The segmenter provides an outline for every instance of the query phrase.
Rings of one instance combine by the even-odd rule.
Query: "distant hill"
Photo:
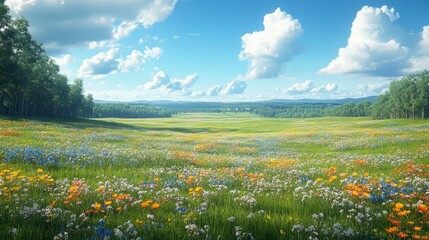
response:
[[[294,100],[288,99],[275,99],[263,101],[259,101],[261,102],[272,103],[304,103],[323,104],[342,104],[350,102],[356,103],[360,103],[366,101],[368,101],[372,103],[376,101],[378,97],[379,96],[371,96],[367,97],[359,98],[354,98],[334,99],[298,99]]]
[[[370,97],[356,98],[332,99],[275,99],[259,101],[239,102],[239,104],[248,103],[292,103],[296,104],[303,103],[310,104],[308,103],[315,104],[342,104],[350,102],[356,103],[360,103],[366,101],[373,103],[377,100],[378,96],[368,96]],[[172,105],[179,104],[179,105],[183,104],[190,105],[194,104],[196,105],[213,104],[217,105],[218,104],[222,105],[223,104],[233,104],[238,102],[213,102],[191,101],[182,101],[160,100],[147,100],[125,101],[103,100],[94,100],[95,103],[113,103],[136,104],[161,105]]]

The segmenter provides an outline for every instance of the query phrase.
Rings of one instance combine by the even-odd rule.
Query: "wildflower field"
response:
[[[0,239],[429,239],[429,122],[421,120],[372,120],[367,118],[268,119],[242,113],[238,114],[185,114],[166,119],[120,119],[86,120],[71,122],[0,118]]]

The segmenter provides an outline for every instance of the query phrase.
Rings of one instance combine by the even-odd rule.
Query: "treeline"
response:
[[[371,102],[367,101],[361,102],[348,102],[343,104],[339,103],[310,103],[288,102],[245,102],[241,103],[201,102],[178,102],[164,103],[159,105],[172,111],[173,114],[198,112],[217,113],[247,112],[259,115],[263,117],[278,118],[308,118],[330,116],[362,117],[371,115]]]
[[[391,82],[389,89],[386,93],[380,95],[372,110],[372,115],[374,119],[397,118],[411,118],[413,119],[418,118],[423,119],[428,118],[429,112],[429,71],[424,71],[419,74],[413,74],[403,78],[398,81]]]
[[[264,104],[263,106],[259,106],[251,108],[250,112],[264,117],[277,118],[310,118],[330,116],[358,117],[371,116],[371,108],[372,104],[367,101],[363,101],[365,102],[357,103],[351,102],[343,104],[310,103],[296,103],[290,104],[278,103]]]
[[[114,117],[127,118],[167,118],[172,116],[172,111],[164,108],[152,105],[144,105],[126,104],[104,103],[95,104],[91,117],[96,118]]]
[[[68,84],[67,77],[59,73],[59,67],[55,63],[45,52],[41,44],[35,41],[28,31],[29,25],[28,21],[23,18],[12,19],[9,13],[9,9],[5,4],[5,0],[0,0],[0,114],[23,116],[81,117],[88,117],[91,113],[94,104],[92,95],[84,96],[84,92],[82,80],[78,79],[72,84]]]
[[[234,103],[212,102],[171,102],[169,103],[158,103],[157,105],[171,110],[173,114],[184,113],[196,113],[200,112],[207,113],[214,113],[237,112],[248,112],[250,108],[249,106],[259,103]]]

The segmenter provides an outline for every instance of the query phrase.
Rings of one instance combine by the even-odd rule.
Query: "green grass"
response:
[[[63,239],[66,231],[69,239],[102,238],[104,233],[112,239],[135,239],[139,237],[150,239],[298,239],[313,237],[320,239],[398,239],[404,234],[420,238],[428,234],[429,226],[427,221],[429,214],[423,207],[429,206],[429,122],[421,120],[375,120],[362,118],[268,119],[245,113],[209,114],[179,114],[173,118],[155,119],[99,119],[70,121],[46,119],[41,120],[0,118],[0,160],[6,164],[0,166],[0,239]],[[141,207],[141,202],[152,200],[148,207]],[[159,203],[159,208],[151,209],[152,203]],[[403,207],[397,208],[396,203],[405,203]]]

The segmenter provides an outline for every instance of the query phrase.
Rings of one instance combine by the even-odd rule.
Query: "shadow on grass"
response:
[[[37,121],[45,123],[53,123],[61,125],[65,128],[73,128],[82,130],[90,128],[96,128],[119,129],[126,129],[142,131],[168,131],[184,133],[204,133],[227,132],[234,132],[237,130],[229,129],[221,129],[199,128],[194,128],[190,126],[189,128],[181,127],[147,127],[135,126],[130,124],[113,122],[106,121],[102,120],[86,119],[60,118],[36,118],[20,117],[6,116],[0,115],[0,120],[21,121]]]

